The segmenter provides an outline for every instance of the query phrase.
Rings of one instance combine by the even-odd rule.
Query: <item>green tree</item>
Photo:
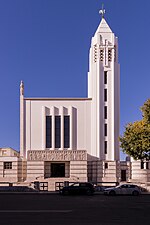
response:
[[[150,124],[150,99],[148,99],[141,108],[141,110],[143,114],[143,119],[145,122],[146,123]]]
[[[123,152],[131,156],[136,160],[140,159],[141,160],[149,160],[150,158],[150,99],[148,99],[141,108],[143,115],[143,119],[139,121],[133,122],[135,123],[130,123],[126,125],[124,134],[120,137],[121,147]]]

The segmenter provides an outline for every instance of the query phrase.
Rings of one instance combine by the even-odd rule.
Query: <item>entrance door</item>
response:
[[[121,170],[121,181],[126,181],[126,170]]]
[[[51,163],[51,177],[65,177],[65,163]]]

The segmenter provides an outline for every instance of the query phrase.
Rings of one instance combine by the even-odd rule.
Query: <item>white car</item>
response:
[[[104,194],[107,195],[112,195],[110,196],[119,195],[130,195],[137,196],[142,193],[141,192],[141,191],[139,187],[135,185],[131,184],[121,184],[123,185],[119,185],[115,187],[107,188],[104,190]]]

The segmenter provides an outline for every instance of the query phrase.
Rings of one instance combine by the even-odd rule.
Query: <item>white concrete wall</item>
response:
[[[24,119],[23,128],[21,128],[21,144],[22,142],[21,148],[24,148],[24,156],[26,157],[28,150],[45,150],[46,146],[46,131],[46,115],[52,115],[53,119],[52,120],[53,127],[52,134],[52,146],[51,150],[55,149],[54,142],[55,144],[54,133],[54,115],[60,115],[62,119],[64,115],[70,115],[71,119],[70,128],[70,150],[86,150],[91,155],[97,157],[101,160],[119,160],[119,107],[120,83],[119,76],[120,76],[118,60],[118,44],[117,39],[104,19],[103,18],[92,40],[90,51],[88,81],[88,99],[40,99],[24,98],[24,104],[21,98],[21,107],[24,106],[24,111],[21,110],[21,122],[23,115]],[[107,106],[108,110],[108,119],[104,120],[104,106]],[[112,61],[108,62],[108,51],[109,47],[112,51]],[[108,71],[108,81],[106,85],[104,83],[104,71]],[[104,88],[107,88],[108,98],[107,102],[104,102]],[[101,47],[104,51],[104,56],[103,63],[100,59],[100,51]],[[107,123],[108,134],[106,138],[104,135],[104,124]],[[106,155],[104,152],[104,141],[107,141],[108,145],[108,150]],[[63,139],[61,139],[61,146],[60,150],[63,150]],[[63,136],[63,128],[60,135]]]
[[[91,153],[91,140],[90,136],[91,128],[91,100],[86,99],[82,100],[82,99],[78,100],[72,99],[74,100],[61,99],[63,100],[51,99],[46,100],[38,99],[25,99],[25,141],[24,139],[25,147],[26,156],[28,150],[45,150],[46,148],[45,142],[46,138],[46,132],[45,134],[46,126],[46,115],[50,115],[54,116],[55,115],[70,115],[70,131],[71,129],[70,138],[70,150],[87,150],[90,155]],[[54,149],[54,129],[51,135],[53,135],[52,140],[52,146],[51,150]],[[60,150],[63,150],[63,146],[61,146]],[[63,137],[63,132],[62,135]]]
[[[25,178],[24,172],[25,174],[25,167],[23,171],[22,169],[22,160],[20,158],[16,157],[8,157],[2,156],[4,157],[0,157],[0,182],[16,182],[24,180],[22,178],[22,177]],[[12,169],[4,169],[4,162],[12,162]]]
[[[91,143],[92,155],[97,157],[101,160],[119,160],[120,156],[119,147],[119,129],[120,123],[119,119],[120,111],[120,98],[119,100],[120,92],[120,74],[118,60],[118,44],[117,39],[106,22],[104,18],[103,18],[93,38],[92,37],[89,59],[90,65],[89,63],[88,84],[88,97],[92,98],[91,115]],[[107,141],[108,145],[108,150],[105,156],[104,149],[104,141]],[[109,63],[108,57],[108,49],[111,49],[112,53],[112,59]],[[107,106],[107,120],[104,119],[104,106]],[[104,71],[107,71],[107,84],[104,84]],[[104,124],[107,123],[107,137],[104,136]],[[104,91],[105,87],[107,90],[107,102],[104,101]],[[103,50],[103,61],[101,61],[100,51]]]

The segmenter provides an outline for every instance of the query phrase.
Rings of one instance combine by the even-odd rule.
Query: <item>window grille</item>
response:
[[[4,162],[4,169],[12,169],[12,162]]]
[[[108,51],[108,61],[111,62],[112,60],[112,50],[110,48]]]
[[[100,61],[103,61],[104,57],[104,50],[101,49],[100,52]]]

